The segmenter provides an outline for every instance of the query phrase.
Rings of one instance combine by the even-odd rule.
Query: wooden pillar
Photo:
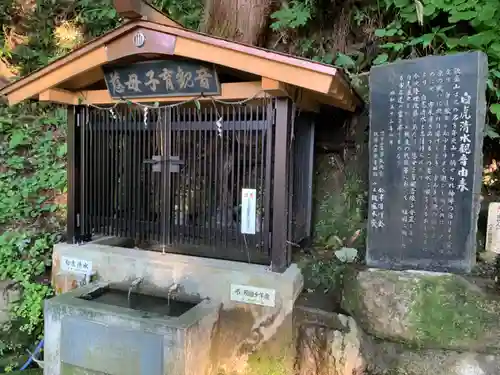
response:
[[[67,243],[75,243],[79,242],[81,237],[80,208],[81,195],[80,192],[80,157],[81,153],[79,123],[79,106],[69,106],[67,110],[67,178],[68,183],[67,198]]]
[[[282,272],[291,264],[291,247],[289,239],[289,225],[291,212],[289,212],[289,207],[291,188],[289,181],[290,151],[291,134],[292,102],[287,98],[280,98],[276,100],[275,116],[275,136],[273,186],[273,194],[272,207],[273,205],[271,254],[272,270],[276,272]]]

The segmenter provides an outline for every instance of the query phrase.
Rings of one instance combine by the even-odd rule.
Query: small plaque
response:
[[[489,204],[488,216],[487,227],[487,232],[486,251],[495,253],[500,254],[500,202],[494,202]]]
[[[251,286],[245,285],[231,284],[231,299],[232,301],[258,305],[270,307],[275,307],[276,292],[274,289],[270,289]]]
[[[246,234],[256,234],[256,189],[242,189],[242,194],[241,217],[241,233]]]
[[[69,257],[64,256],[61,257],[60,270],[62,271],[83,274],[90,275],[92,272],[92,261]]]

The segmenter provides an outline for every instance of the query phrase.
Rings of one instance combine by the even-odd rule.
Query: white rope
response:
[[[253,95],[245,99],[237,101],[226,101],[218,99],[212,96],[206,96],[202,95],[179,102],[170,104],[160,105],[156,103],[152,105],[131,101],[132,100],[122,99],[110,106],[100,106],[90,103],[85,103],[84,99],[83,104],[99,110],[108,111],[110,114],[113,120],[117,120],[117,115],[115,110],[118,105],[123,104],[135,105],[143,109],[144,113],[144,125],[146,129],[148,126],[148,114],[150,109],[158,110],[178,107],[187,104],[194,102],[199,110],[200,106],[199,101],[201,99],[210,99],[213,105],[218,119],[216,122],[217,132],[218,137],[223,137],[223,118],[219,113],[216,104],[230,105],[232,106],[243,105],[255,99],[263,93],[263,97],[267,99],[271,97],[265,90],[260,90]],[[281,92],[295,103],[294,99],[284,90],[279,90]],[[83,95],[82,98],[85,99]]]
[[[163,109],[172,108],[180,106],[194,102],[199,104],[199,99],[210,99],[214,103],[222,104],[227,105],[242,105],[257,98],[260,94],[264,93],[264,98],[268,98],[272,97],[264,90],[260,90],[253,95],[245,99],[237,101],[227,101],[216,98],[212,96],[206,96],[202,95],[179,102],[170,104],[160,105],[157,103],[154,105],[136,102],[126,99],[121,99],[117,102],[110,106],[100,106],[90,103],[85,103],[85,97],[82,95],[83,102],[81,104],[89,106],[97,109],[109,111],[113,117],[114,112],[113,111],[118,105],[123,104],[135,105],[143,108],[154,109]],[[293,100],[285,90],[279,90],[286,96]]]

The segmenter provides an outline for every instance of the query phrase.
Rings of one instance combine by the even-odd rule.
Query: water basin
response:
[[[199,302],[181,300],[176,296],[167,297],[151,295],[137,292],[131,292],[129,297],[129,292],[122,289],[106,286],[94,290],[78,298],[93,302],[109,305],[137,310],[142,312],[161,315],[163,316],[178,317],[182,315],[192,308],[196,306]]]

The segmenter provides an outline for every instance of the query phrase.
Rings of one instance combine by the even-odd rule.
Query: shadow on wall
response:
[[[316,143],[313,186],[313,231],[314,245],[319,247],[332,248],[342,247],[359,230],[364,234],[367,212],[368,166],[369,161],[368,144],[368,135],[369,117],[367,109],[354,114],[333,109],[322,113],[316,124]],[[358,246],[364,243],[364,235],[360,235],[355,241]]]

